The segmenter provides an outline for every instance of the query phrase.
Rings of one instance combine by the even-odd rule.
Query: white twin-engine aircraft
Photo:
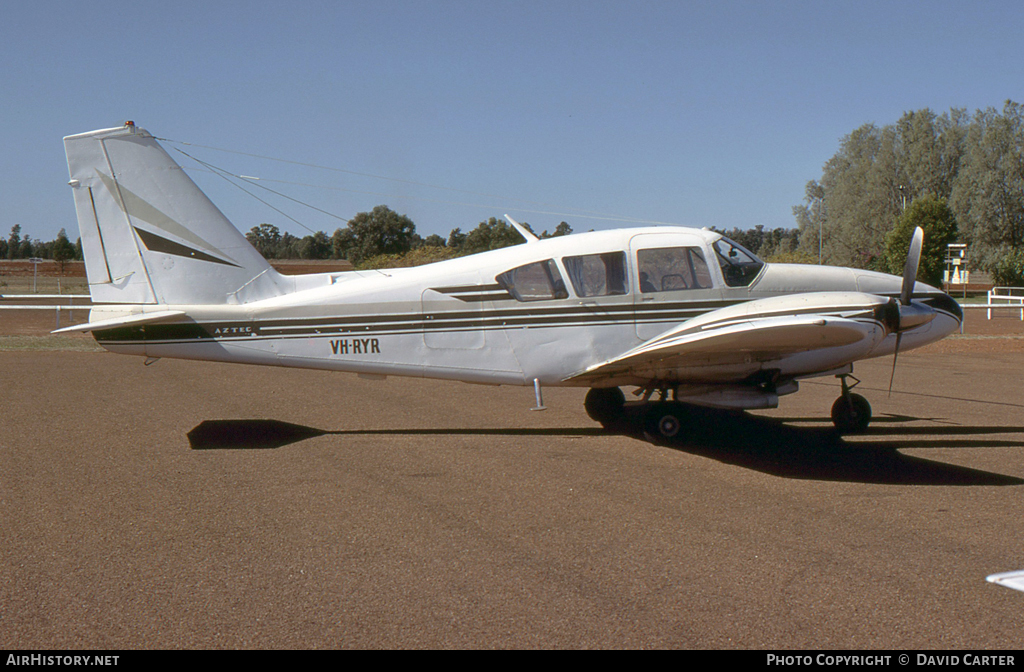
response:
[[[542,386],[590,387],[584,406],[592,419],[614,427],[627,413],[621,386],[639,386],[638,399],[627,412],[642,413],[647,430],[657,436],[674,437],[699,406],[744,409],[777,407],[779,396],[797,392],[799,379],[838,375],[843,392],[832,408],[832,419],[841,432],[865,429],[872,413],[866,399],[851,392],[852,362],[929,344],[957,330],[963,317],[959,305],[945,293],[915,281],[922,234],[915,234],[904,278],[850,268],[768,264],[729,239],[708,230],[664,227],[601,231],[541,240],[509,218],[526,239],[526,244],[413,268],[285,276],[277,273],[201,191],[150,134],[131,124],[64,138],[93,306],[88,323],[59,330],[90,332],[106,350],[154,359],[166,357],[348,371],[375,378],[391,375],[449,379],[484,384],[533,386],[540,408]]]

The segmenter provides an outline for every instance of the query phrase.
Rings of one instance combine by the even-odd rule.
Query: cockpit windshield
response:
[[[748,286],[755,278],[763,267],[765,263],[751,252],[742,246],[726,237],[720,237],[713,245],[726,284],[731,287],[739,287]]]

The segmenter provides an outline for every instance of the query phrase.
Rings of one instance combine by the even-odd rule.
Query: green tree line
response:
[[[330,236],[321,231],[300,238],[265,222],[253,228],[245,235],[247,239],[266,259],[347,259],[360,268],[418,265],[510,246],[526,242],[521,234],[504,220],[492,217],[466,232],[459,228],[452,229],[447,238],[433,233],[425,238],[416,233],[414,223],[405,215],[400,215],[383,204],[368,212],[359,213]],[[759,225],[749,230],[736,228],[721,232],[770,261],[813,261],[798,252],[799,233],[797,229],[766,229]],[[21,235],[21,226],[15,224],[8,239],[0,239],[0,258],[21,259],[36,257],[59,261],[82,260],[81,241],[71,244],[63,228],[54,241],[44,242]],[[569,235],[574,229],[564,220],[550,232],[544,230],[537,236],[544,238]],[[530,224],[523,224],[531,231]]]
[[[505,221],[492,217],[466,233],[460,228],[454,228],[446,239],[435,233],[424,238],[417,234],[412,220],[406,215],[397,213],[385,205],[377,205],[372,211],[359,213],[330,236],[321,231],[299,238],[267,222],[253,228],[245,235],[250,242],[266,259],[347,259],[358,268],[382,267],[423,264],[505,247],[526,242],[520,233]],[[565,235],[573,231],[567,222],[562,222],[550,233],[546,230],[537,235],[542,238]]]
[[[16,224],[12,227],[9,237],[5,239],[0,238],[0,258],[9,260],[38,258],[54,260],[58,262],[63,262],[82,259],[81,242],[79,238],[73,245],[69,240],[65,230],[61,229],[54,241],[44,242],[37,239],[33,240],[27,234],[23,236],[21,232],[21,226]]]
[[[346,259],[358,266],[419,264],[500,248],[525,242],[524,238],[510,225],[493,217],[464,234],[460,228],[453,229],[447,239],[435,233],[424,238],[416,233],[414,223],[405,215],[400,215],[383,204],[368,212],[359,213],[343,228],[338,228],[331,237],[322,231],[300,238],[267,223],[254,227],[246,234],[246,238],[266,259]],[[44,242],[21,234],[21,225],[15,225],[7,239],[0,238],[0,258],[9,260],[39,258],[59,261],[82,260],[81,238],[72,244],[62,228],[54,241]],[[538,235],[543,238],[570,234],[573,229],[563,221],[551,233],[545,231]]]
[[[464,233],[460,227],[452,230],[446,238],[435,233],[423,238],[416,233],[414,223],[405,215],[400,215],[383,204],[368,212],[359,213],[343,228],[339,228],[330,236],[321,231],[300,239],[267,222],[252,228],[245,236],[267,259],[348,259],[358,268],[373,268],[418,265],[520,244],[526,241],[516,229],[503,220],[492,217]],[[721,232],[770,261],[813,263],[813,259],[799,251],[800,233],[798,229],[779,228],[768,230],[759,225],[747,230],[736,228]],[[545,230],[537,234],[541,239],[571,234],[574,229],[564,220],[550,232]],[[533,232],[529,224],[524,222],[525,227]]]

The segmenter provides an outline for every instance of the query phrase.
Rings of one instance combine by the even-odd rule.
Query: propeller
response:
[[[894,353],[893,365],[889,388],[889,396],[891,396],[897,361],[901,343],[903,331],[928,321],[920,308],[912,306],[912,295],[916,280],[921,254],[923,242],[923,231],[922,227],[916,227],[912,236],[904,269],[895,330],[897,337]],[[912,324],[903,324],[910,321]]]

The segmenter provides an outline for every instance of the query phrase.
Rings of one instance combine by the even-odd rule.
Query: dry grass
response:
[[[0,294],[89,294],[88,284],[84,278],[72,277],[54,277],[41,275],[34,279],[30,276],[8,276],[0,275]]]
[[[93,339],[73,336],[61,336],[50,335],[46,336],[0,336],[0,352],[13,351],[65,351],[98,352],[104,351]]]

